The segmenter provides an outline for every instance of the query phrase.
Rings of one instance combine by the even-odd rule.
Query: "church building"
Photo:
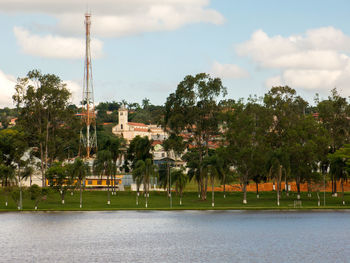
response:
[[[117,125],[113,127],[112,132],[116,135],[120,136],[126,139],[127,143],[137,136],[141,136],[142,137],[146,136],[150,139],[156,140],[158,141],[162,141],[167,138],[167,133],[163,131],[163,129],[159,126],[151,124],[149,125],[143,124],[145,123],[128,122],[128,109],[123,105],[118,109],[118,114],[119,120]]]

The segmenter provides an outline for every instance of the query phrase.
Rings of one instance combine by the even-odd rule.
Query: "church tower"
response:
[[[128,111],[124,104],[118,109],[118,119],[119,117],[118,124],[118,129],[122,131],[127,130],[128,130]]]

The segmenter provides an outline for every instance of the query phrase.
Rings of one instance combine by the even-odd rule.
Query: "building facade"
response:
[[[128,109],[123,105],[118,111],[118,115],[119,119],[118,124],[112,128],[113,134],[123,137],[128,143],[137,136],[141,136],[142,137],[147,136],[149,139],[162,141],[167,138],[167,133],[159,126],[151,124],[149,125],[143,124],[145,123],[128,122]]]

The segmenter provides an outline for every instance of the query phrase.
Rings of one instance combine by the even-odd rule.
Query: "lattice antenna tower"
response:
[[[92,71],[91,58],[90,39],[91,17],[91,13],[86,13],[85,16],[86,42],[85,56],[84,71],[83,92],[82,107],[82,113],[81,115],[83,124],[82,129],[80,133],[80,141],[84,148],[85,148],[86,158],[90,158],[90,154],[93,152],[97,152],[97,144],[96,123],[96,119],[94,99],[93,82]]]

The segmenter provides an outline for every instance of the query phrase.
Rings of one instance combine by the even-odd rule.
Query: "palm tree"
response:
[[[222,177],[220,178],[224,177],[221,175],[224,173],[223,166],[223,160],[220,158],[219,158],[217,154],[214,154],[214,155],[204,158],[203,163],[203,170],[209,174],[211,180],[212,188],[212,207],[216,206],[215,205],[214,192],[214,184],[215,178]]]
[[[1,183],[5,197],[5,205],[7,208],[8,204],[8,196],[10,192],[10,186],[16,184],[17,180],[16,179],[15,171],[14,171],[13,167],[2,164],[0,164],[0,175]]]
[[[82,208],[82,193],[83,181],[90,173],[90,169],[89,165],[79,158],[76,158],[72,166],[70,171],[73,178],[76,178],[78,182],[78,186],[80,190],[80,208]]]
[[[144,193],[146,200],[145,206],[147,209],[148,205],[149,190],[150,178],[152,176],[156,176],[157,172],[157,169],[155,164],[154,166],[152,159],[148,158],[144,161],[142,160],[138,160],[133,171],[134,181],[136,178],[136,181],[143,182],[144,188]]]
[[[136,183],[136,193],[137,191],[136,198],[136,205],[138,205],[138,201],[140,185],[141,185],[143,179],[143,175],[142,171],[144,170],[143,167],[144,163],[141,159],[142,162],[139,162],[137,166],[132,172],[133,179]]]
[[[110,151],[108,150],[102,150],[97,153],[97,158],[94,160],[93,167],[94,172],[99,174],[102,176],[107,176],[107,195],[108,199],[107,201],[107,205],[110,205],[111,200],[110,197],[110,180],[109,176],[113,174],[114,168],[114,164],[115,164],[112,159],[112,155]]]
[[[112,179],[113,177],[112,191],[112,195],[116,195],[116,181],[117,165],[118,159],[121,157],[122,153],[122,149],[125,144],[125,140],[122,138],[116,137],[118,138],[110,138],[106,143],[106,148],[110,151],[112,160],[113,160]]]
[[[184,169],[183,168],[181,169],[172,169],[171,174],[172,178],[172,182],[175,183],[176,192],[179,193],[180,199],[180,200],[179,204],[182,205],[182,201],[183,191],[188,181],[188,177],[187,174],[184,173]]]

